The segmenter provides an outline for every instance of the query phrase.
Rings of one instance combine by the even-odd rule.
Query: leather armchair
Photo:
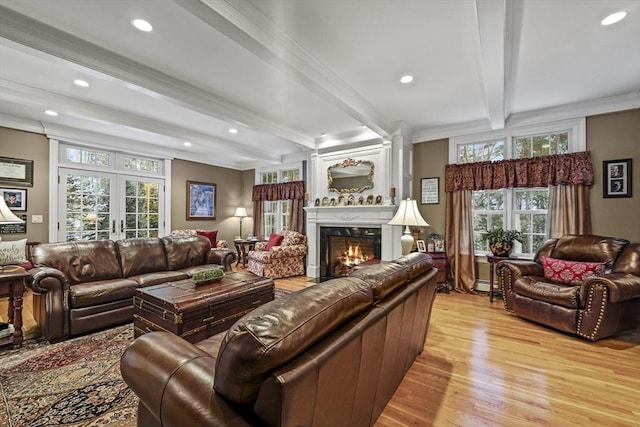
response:
[[[593,235],[565,235],[560,238],[548,240],[539,250],[532,261],[518,260],[503,260],[496,267],[498,283],[503,292],[505,309],[523,318],[593,341],[604,338],[625,330],[640,327],[640,245],[623,239]],[[567,283],[549,278],[544,269],[545,258],[580,263],[602,263],[604,269],[603,273],[590,275],[572,283]]]
[[[267,251],[264,242],[257,243],[255,249],[248,252],[248,270],[257,275],[272,278],[280,278],[305,274],[305,261],[308,250],[307,245],[307,237],[304,235],[295,231],[286,230],[282,233],[284,237],[281,245],[272,247]]]

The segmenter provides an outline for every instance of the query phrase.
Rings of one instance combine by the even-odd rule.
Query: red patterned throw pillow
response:
[[[266,250],[270,250],[272,247],[280,245],[284,237],[283,235],[277,234],[272,232],[269,237],[269,239],[266,246]]]
[[[604,273],[605,264],[600,262],[583,262],[562,260],[549,257],[543,257],[543,265],[544,275],[546,279],[557,282],[576,285],[581,283],[590,276],[597,275]]]
[[[209,239],[211,246],[211,248],[216,248],[217,246],[217,236],[218,230],[208,231],[197,230],[195,234],[200,235],[207,237]]]

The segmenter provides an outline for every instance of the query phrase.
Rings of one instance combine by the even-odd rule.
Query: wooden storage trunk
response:
[[[241,272],[228,272],[221,280],[209,284],[197,286],[189,279],[137,289],[134,298],[134,336],[137,337],[147,332],[156,331],[169,331],[193,343],[204,339],[228,329],[236,320],[256,307],[274,299],[274,283],[272,279]]]

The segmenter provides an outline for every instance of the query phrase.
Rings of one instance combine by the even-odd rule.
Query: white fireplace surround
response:
[[[381,260],[390,260],[400,256],[401,252],[399,242],[402,231],[402,226],[393,226],[388,224],[398,206],[384,205],[376,205],[372,206],[311,207],[305,207],[308,243],[309,247],[307,259],[307,276],[311,278],[320,278],[320,227],[354,227],[381,228]]]

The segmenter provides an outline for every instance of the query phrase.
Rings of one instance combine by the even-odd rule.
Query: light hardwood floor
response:
[[[490,305],[487,294],[471,295],[454,293],[438,294],[435,301],[425,348],[412,367],[377,422],[375,427],[417,426],[640,426],[640,328],[611,338],[592,343],[566,335],[507,314],[499,297]],[[276,280],[276,287],[297,290],[314,284],[302,277]],[[28,294],[25,299],[24,319],[27,337],[37,333],[31,312],[31,299]],[[0,314],[5,319],[7,306],[5,300],[0,303]]]

